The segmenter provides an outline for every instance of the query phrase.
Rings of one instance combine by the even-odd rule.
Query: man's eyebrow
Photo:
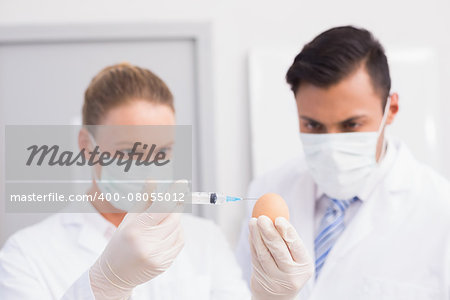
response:
[[[364,115],[356,115],[358,116],[354,116],[340,122],[341,123],[345,123],[355,121],[359,119],[367,117]]]
[[[318,121],[308,117],[304,116],[300,116],[300,119],[307,121],[316,123],[321,124],[322,124],[322,123]]]

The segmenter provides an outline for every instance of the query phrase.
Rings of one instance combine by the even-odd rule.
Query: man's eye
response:
[[[319,130],[321,128],[321,124],[316,122],[307,122],[306,124],[306,128],[310,129],[311,130]]]
[[[354,122],[347,122],[349,123],[345,123],[344,126],[347,129],[353,130],[356,129],[360,126],[360,123]]]

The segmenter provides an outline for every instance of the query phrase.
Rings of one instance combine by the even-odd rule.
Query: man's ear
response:
[[[393,93],[389,96],[391,97],[390,102],[390,106],[388,111],[388,115],[386,120],[386,124],[392,124],[399,110],[399,97],[398,93]]]

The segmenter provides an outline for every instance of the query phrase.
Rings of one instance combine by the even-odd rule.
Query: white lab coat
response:
[[[320,300],[341,299],[348,300],[375,299],[410,300],[417,299],[450,300],[450,190],[448,182],[426,166],[416,161],[403,143],[393,140],[391,144],[397,149],[392,166],[386,174],[375,186],[368,201],[364,201],[356,214],[332,249],[328,257],[317,281],[311,279],[300,293],[297,299]],[[278,193],[286,200],[290,210],[290,220],[307,246],[310,254],[314,257],[314,211],[316,186],[307,170],[304,159],[298,158],[275,171],[255,180],[250,186],[249,197],[257,197],[268,192]],[[238,259],[248,280],[251,268],[247,224],[244,224],[238,248]]]
[[[7,242],[0,253],[0,299],[10,300],[39,299],[94,299],[89,281],[88,270],[106,246],[115,228],[99,214],[95,213],[58,213],[35,225],[17,232]],[[182,220],[185,237],[185,246],[170,268],[165,272],[152,280],[135,288],[131,300],[167,299],[250,299],[249,291],[242,277],[240,269],[231,250],[223,235],[214,223],[184,213]]]

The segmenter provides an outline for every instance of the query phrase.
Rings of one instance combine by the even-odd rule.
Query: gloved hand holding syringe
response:
[[[223,193],[209,192],[192,192],[191,201],[192,204],[222,204],[231,202],[235,202],[245,200],[257,200],[257,198],[246,198],[228,195],[222,194]]]

